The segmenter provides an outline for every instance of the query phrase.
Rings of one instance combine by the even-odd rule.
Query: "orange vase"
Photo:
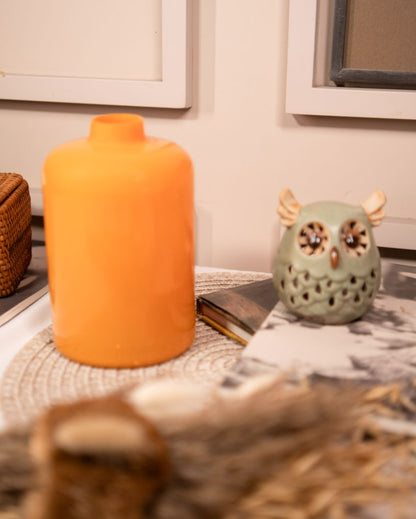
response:
[[[45,230],[55,345],[62,354],[71,359],[89,365],[105,367],[131,367],[151,365],[173,358],[189,347],[193,340],[195,324],[194,291],[194,247],[193,170],[190,158],[180,147],[171,142],[145,136],[141,117],[129,114],[108,114],[92,119],[89,137],[64,144],[54,149],[46,158],[42,178]]]

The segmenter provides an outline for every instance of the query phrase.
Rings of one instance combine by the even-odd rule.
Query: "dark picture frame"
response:
[[[346,50],[348,35],[349,10],[351,7],[350,0],[335,0],[335,4],[333,26],[332,49],[330,72],[330,79],[338,86],[366,87],[375,88],[383,88],[416,89],[416,70],[406,70],[374,69],[369,62],[369,68],[357,68],[346,66]]]

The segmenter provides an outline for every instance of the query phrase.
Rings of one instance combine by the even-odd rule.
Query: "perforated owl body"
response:
[[[372,226],[380,223],[383,215],[381,208],[385,201],[384,195],[379,191],[359,207],[337,202],[319,202],[301,207],[289,190],[285,190],[280,197],[281,204],[278,210],[284,224],[288,227],[281,241],[274,265],[273,280],[280,299],[292,312],[301,317],[314,322],[328,324],[344,324],[361,317],[373,302],[380,284],[380,257],[372,232]]]

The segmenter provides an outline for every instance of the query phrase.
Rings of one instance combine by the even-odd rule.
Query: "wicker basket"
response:
[[[0,298],[12,294],[17,288],[26,271],[31,259],[31,205],[28,185],[21,175],[14,173],[0,173]]]

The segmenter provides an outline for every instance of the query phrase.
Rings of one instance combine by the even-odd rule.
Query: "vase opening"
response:
[[[139,115],[118,113],[114,114],[107,114],[95,117],[91,122],[89,140],[96,142],[111,142],[109,141],[131,142],[140,141],[145,139],[144,127],[142,118]]]

